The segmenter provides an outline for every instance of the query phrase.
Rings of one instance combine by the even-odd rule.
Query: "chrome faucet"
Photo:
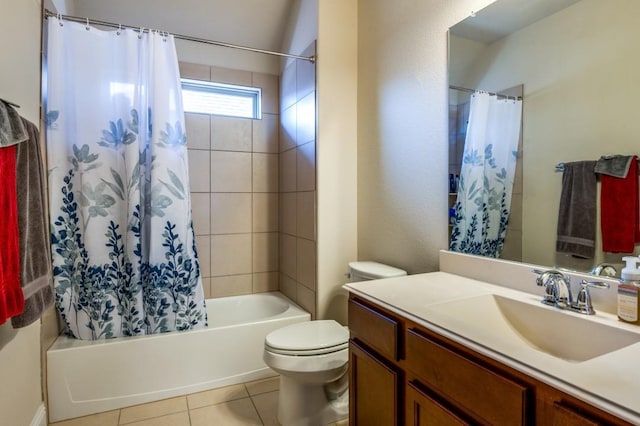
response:
[[[596,314],[592,305],[589,290],[590,287],[601,288],[609,288],[609,284],[604,282],[581,280],[581,288],[575,301],[573,299],[571,289],[571,282],[570,277],[559,271],[553,270],[541,271],[535,269],[531,271],[539,276],[536,279],[536,285],[545,287],[545,294],[543,298],[542,303],[559,308],[589,315]]]

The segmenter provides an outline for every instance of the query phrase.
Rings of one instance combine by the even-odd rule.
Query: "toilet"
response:
[[[266,364],[280,375],[280,384],[278,408],[278,420],[284,426],[314,426],[327,424],[348,417],[348,350],[349,330],[334,320],[315,320],[290,325],[274,331],[266,336],[263,357]],[[406,271],[372,261],[349,262],[348,278],[350,282],[396,277],[406,275]]]

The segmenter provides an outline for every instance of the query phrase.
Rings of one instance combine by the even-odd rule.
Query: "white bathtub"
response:
[[[265,335],[274,330],[293,323],[310,320],[310,315],[281,294],[275,292],[206,300],[209,328],[190,331],[96,341],[83,341],[59,336],[47,353],[47,374],[49,413],[51,422],[220,387],[275,375],[264,363],[262,357]]]

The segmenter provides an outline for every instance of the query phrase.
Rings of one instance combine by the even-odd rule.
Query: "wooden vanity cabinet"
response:
[[[401,338],[404,326],[402,321],[396,316],[374,307],[366,301],[351,297],[349,301],[348,311],[351,337],[349,346],[350,392],[349,425],[386,426],[398,426],[402,424],[403,414],[402,410],[404,377],[401,367],[397,363],[401,354]]]
[[[350,356],[350,426],[429,425],[441,426],[456,425],[555,425],[559,426],[590,425],[631,425],[618,418],[494,360],[446,338],[376,304],[351,294],[349,300]]]

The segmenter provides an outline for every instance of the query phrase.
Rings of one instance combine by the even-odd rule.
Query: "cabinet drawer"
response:
[[[391,360],[400,360],[399,339],[399,332],[400,330],[399,321],[381,312],[370,307],[355,299],[349,299],[348,312],[349,327],[352,335],[378,351],[382,355]]]
[[[435,425],[442,426],[460,426],[472,424],[442,402],[422,389],[420,385],[414,381],[407,383],[406,396],[406,419],[405,426],[412,426]]]
[[[598,426],[600,423],[585,415],[559,402],[555,402],[553,406],[553,424],[557,426]]]
[[[407,368],[429,387],[482,423],[499,424],[523,424],[527,423],[528,391],[526,387],[468,359],[426,336],[417,329],[409,329],[407,335]]]

